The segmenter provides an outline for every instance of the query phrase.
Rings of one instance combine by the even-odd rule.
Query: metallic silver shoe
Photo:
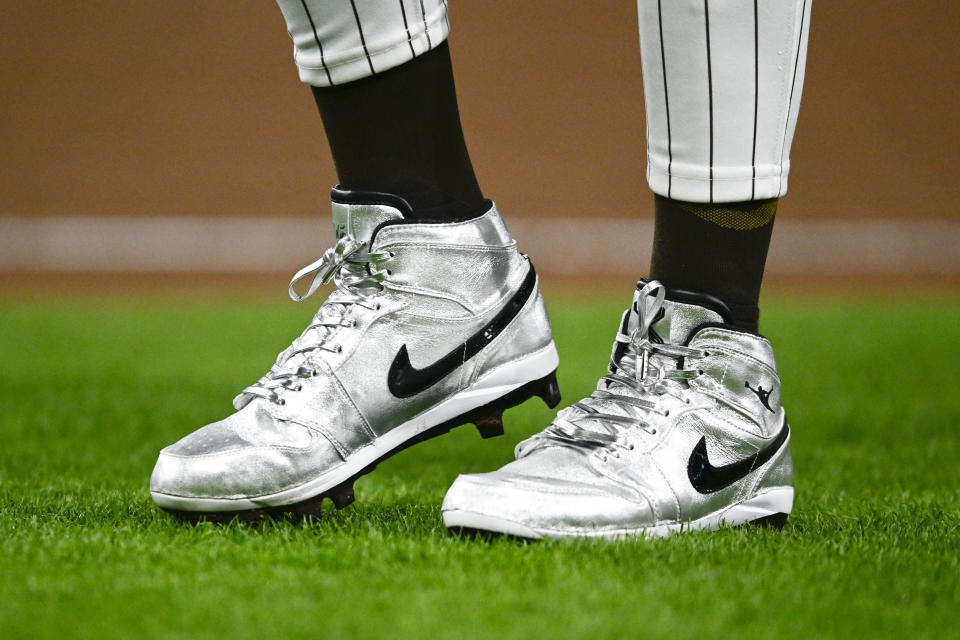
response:
[[[668,291],[656,281],[641,282],[618,332],[609,368],[591,396],[561,411],[551,426],[516,446],[517,460],[492,473],[461,475],[447,492],[442,508],[445,525],[452,528],[488,531],[529,538],[554,537],[617,537],[631,535],[662,536],[674,531],[758,522],[782,527],[793,505],[790,433],[780,401],[781,386],[771,346],[765,338],[735,330],[725,323],[731,312],[718,298],[690,292]]]
[[[331,278],[337,286],[301,335],[279,355],[270,372],[234,398],[235,413],[224,420],[206,426],[162,450],[151,478],[151,497],[162,508],[192,518],[257,520],[278,512],[319,517],[322,498],[330,496],[339,509],[353,501],[353,482],[397,451],[466,423],[474,423],[484,438],[502,434],[502,411],[537,395],[554,407],[560,400],[555,374],[558,358],[534,267],[519,250],[494,205],[479,218],[449,223],[428,223],[407,219],[409,205],[393,195],[332,190],[336,245],[293,277],[289,292],[299,302]],[[312,276],[309,288],[301,296],[293,285]]]

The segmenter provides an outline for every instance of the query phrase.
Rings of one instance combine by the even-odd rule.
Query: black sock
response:
[[[759,309],[758,304],[760,288],[778,200],[774,199],[736,203],[700,204],[672,200],[656,195],[655,226],[650,276],[670,287],[712,294],[727,303],[734,315],[733,324],[743,330],[756,332],[758,328]]]
[[[444,44],[398,67],[362,80],[334,87],[312,88],[323,121],[341,188],[386,192],[401,196],[411,204],[415,217],[436,219],[473,217],[484,213],[487,208],[476,179],[462,133],[448,45]]]

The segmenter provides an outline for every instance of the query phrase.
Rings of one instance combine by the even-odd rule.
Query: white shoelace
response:
[[[395,255],[391,252],[379,252],[363,253],[366,243],[355,239],[349,234],[341,238],[316,261],[298,271],[289,283],[288,293],[293,300],[299,302],[309,297],[321,286],[333,280],[336,290],[324,301],[311,323],[289,347],[280,353],[270,371],[255,383],[245,388],[234,400],[234,406],[238,411],[257,396],[281,405],[286,403],[279,393],[283,389],[297,391],[301,389],[300,379],[316,376],[317,370],[305,365],[309,352],[323,350],[339,353],[343,348],[332,340],[341,327],[356,327],[358,320],[349,313],[356,307],[369,310],[380,310],[380,303],[374,299],[384,288],[382,283],[389,272],[383,265]],[[297,282],[312,274],[313,278],[306,292],[301,295],[294,288]]]
[[[603,377],[590,397],[573,404],[560,412],[548,428],[517,445],[516,458],[524,457],[540,447],[549,445],[569,447],[584,453],[600,448],[611,449],[621,448],[632,449],[634,445],[626,443],[624,437],[630,430],[639,429],[655,434],[657,430],[648,419],[653,412],[667,417],[670,410],[663,407],[662,395],[670,395],[689,405],[687,381],[701,375],[700,370],[674,369],[667,372],[663,366],[653,366],[650,356],[659,355],[673,359],[702,357],[708,354],[701,350],[657,341],[658,337],[651,338],[650,329],[663,305],[665,290],[659,282],[651,281],[640,291],[637,327],[629,335],[619,331],[615,341],[629,345],[626,351],[618,360],[611,357],[609,373]],[[609,413],[610,403],[622,410],[622,414]]]

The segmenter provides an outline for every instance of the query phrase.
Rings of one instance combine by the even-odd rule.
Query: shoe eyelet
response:
[[[334,353],[338,354],[342,353],[342,349],[343,350],[341,345],[336,345],[334,352]]]
[[[665,410],[663,414],[664,417],[669,417],[670,414],[670,410]]]
[[[358,323],[356,319],[353,319],[351,322],[350,327],[353,328],[357,327]]]
[[[382,307],[381,302],[380,304],[379,302],[375,304],[374,310],[376,311],[380,311]]]
[[[392,276],[393,274],[392,270],[389,270],[389,268],[386,272],[388,276]]]
[[[698,375],[702,375],[704,374],[704,370],[700,369],[698,369]]]
[[[278,406],[279,405],[282,406],[286,405],[286,403],[285,399],[282,398],[277,401]]]
[[[391,250],[388,254],[390,258],[394,258],[396,257],[396,253],[392,251]]]
[[[634,444],[630,444],[628,447],[628,450],[632,450],[631,451],[635,449],[635,445]]]
[[[301,391],[303,387],[302,388],[302,384],[298,384],[295,388],[294,390],[297,391]]]
[[[650,431],[650,432],[652,435],[656,435],[658,432],[659,431],[655,428]]]

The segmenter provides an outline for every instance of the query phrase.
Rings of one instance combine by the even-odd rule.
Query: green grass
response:
[[[158,449],[198,426],[226,415],[234,393],[260,375],[312,312],[307,306],[235,295],[204,301],[196,297],[98,298],[20,294],[0,302],[0,636],[8,638],[81,637],[432,638],[847,637],[957,637],[960,602],[960,300],[954,297],[775,296],[764,311],[763,327],[777,348],[794,438],[797,502],[785,531],[746,529],[682,535],[655,541],[521,543],[507,539],[489,541],[452,538],[443,528],[438,504],[457,473],[493,469],[511,458],[515,442],[546,425],[552,414],[537,399],[507,413],[507,437],[482,442],[470,426],[396,456],[357,484],[358,502],[316,524],[269,523],[263,526],[183,526],[152,506],[146,484]],[[560,386],[568,403],[589,392],[604,367],[624,296],[548,296],[561,357]]]

